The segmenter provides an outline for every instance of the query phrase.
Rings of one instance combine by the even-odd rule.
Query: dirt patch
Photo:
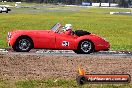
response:
[[[14,79],[36,79],[55,78],[75,78],[77,75],[77,70],[79,65],[83,65],[81,66],[88,72],[86,73],[97,74],[119,74],[124,73],[124,74],[128,73],[128,74],[132,75],[132,57],[128,57],[122,56],[123,57],[115,56],[90,56],[92,55],[84,56],[56,56],[48,55],[50,56],[44,55],[20,55],[4,54],[0,54],[0,76],[1,78]]]

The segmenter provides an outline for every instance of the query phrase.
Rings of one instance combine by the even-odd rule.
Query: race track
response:
[[[132,57],[132,52],[128,51],[102,51],[89,54],[77,54],[75,53],[71,50],[51,50],[37,49],[33,49],[29,52],[16,52],[11,49],[0,49],[0,53],[7,54],[15,54],[16,56],[16,54],[31,55],[47,55],[51,56],[49,55],[53,56],[51,55],[60,56],[88,56],[86,55],[90,56],[88,55],[93,56],[123,56]]]

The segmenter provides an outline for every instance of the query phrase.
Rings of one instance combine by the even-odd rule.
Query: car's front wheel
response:
[[[94,46],[92,42],[88,40],[83,40],[85,41],[81,41],[78,46],[78,49],[73,51],[76,53],[79,54],[89,54],[93,52],[94,48]]]
[[[21,52],[28,52],[32,49],[33,43],[31,39],[26,37],[22,37],[18,39],[17,39],[14,46],[13,47],[14,51]]]

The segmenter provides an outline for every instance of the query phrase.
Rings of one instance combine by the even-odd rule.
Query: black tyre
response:
[[[8,13],[8,11],[5,12]]]
[[[21,52],[29,52],[33,47],[33,43],[31,39],[27,37],[21,37],[17,39],[13,47],[14,51]]]
[[[74,52],[78,54],[78,50],[73,50]]]
[[[94,45],[91,41],[87,40],[83,40],[85,41],[81,41],[78,46],[78,49],[73,51],[76,53],[79,54],[89,54],[93,52],[94,50]]]
[[[87,81],[87,79],[83,76],[78,76],[76,79],[77,83],[80,85],[82,85],[86,83]]]
[[[8,11],[11,11],[11,9],[8,9]]]

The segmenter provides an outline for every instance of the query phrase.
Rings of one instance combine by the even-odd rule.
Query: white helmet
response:
[[[70,24],[66,24],[65,26],[65,30],[72,29],[72,25]]]

